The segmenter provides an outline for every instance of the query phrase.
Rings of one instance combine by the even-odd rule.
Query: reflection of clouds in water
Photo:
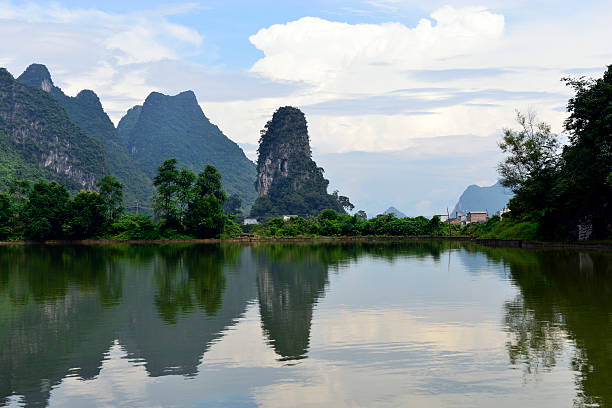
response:
[[[406,245],[395,247],[391,245],[264,246],[244,248],[223,272],[225,286],[216,285],[215,274],[207,273],[187,279],[174,266],[187,265],[192,272],[208,270],[207,258],[196,262],[192,251],[155,250],[142,262],[135,262],[133,254],[126,258],[138,269],[122,274],[120,303],[108,308],[96,288],[106,288],[110,282],[93,274],[95,285],[84,279],[79,284],[57,285],[59,294],[39,308],[33,301],[27,307],[17,303],[10,307],[46,321],[53,317],[58,339],[47,335],[37,344],[34,333],[25,333],[42,352],[21,355],[16,347],[0,361],[14,361],[14,369],[4,371],[19,381],[9,385],[7,396],[16,389],[39,393],[42,399],[51,387],[50,406],[306,406],[503,406],[532,405],[535,400],[548,406],[564,406],[575,397],[586,404],[599,396],[608,401],[605,381],[610,359],[605,346],[608,342],[610,285],[605,279],[610,263],[605,255],[593,253],[528,251],[504,248],[455,247],[450,255],[445,245]],[[153,299],[161,288],[158,274],[168,279],[169,288],[212,288],[224,287],[219,310],[213,315],[204,307],[196,307],[177,314],[176,322],[162,319]],[[85,265],[85,259],[73,254],[73,265]],[[6,289],[0,289],[0,298],[10,299]],[[12,273],[6,276],[12,279],[27,276]],[[526,375],[525,366],[540,375]],[[279,357],[299,358],[306,358],[282,362]],[[9,405],[17,405],[18,397],[12,396]],[[55,344],[71,347],[54,350]],[[127,266],[124,257],[117,264]]]

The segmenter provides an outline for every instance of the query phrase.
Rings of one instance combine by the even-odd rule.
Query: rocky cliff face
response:
[[[257,189],[259,197],[268,196],[274,180],[280,177],[287,178],[291,172],[294,176],[293,185],[296,189],[300,187],[300,182],[302,178],[308,179],[312,176],[306,171],[308,166],[303,166],[304,162],[309,165],[312,161],[306,120],[304,114],[298,109],[291,107],[282,107],[275,113],[272,120],[267,124],[260,141],[258,164]]]
[[[99,98],[93,90],[81,90],[76,97],[67,96],[59,87],[54,85],[47,67],[40,64],[31,64],[18,79],[19,82],[41,89],[48,93],[62,105],[71,121],[81,128],[91,137],[101,143],[104,147],[109,173],[117,178],[124,186],[124,196],[126,203],[131,203],[137,200],[143,203],[148,201],[153,192],[151,179],[145,175],[143,171],[137,168],[131,159],[126,147],[114,125],[104,110]]]
[[[31,79],[36,81],[41,88],[39,89],[26,85],[14,79],[6,69],[0,69],[0,131],[6,139],[2,142],[7,146],[0,156],[9,152],[14,156],[19,156],[18,163],[12,162],[13,170],[2,177],[22,178],[34,174],[30,171],[22,172],[21,169],[31,169],[35,166],[43,170],[36,174],[42,177],[55,179],[65,184],[73,191],[83,188],[94,189],[96,182],[106,173],[106,164],[103,147],[72,122],[61,105],[47,92],[42,89],[51,85],[50,78],[46,76],[44,71],[36,71]]]
[[[314,215],[324,209],[331,209],[344,212],[338,201],[338,197],[327,193],[328,180],[323,177],[323,170],[312,160],[306,119],[304,115],[299,109],[292,107],[281,107],[274,114],[261,133],[260,144],[258,151],[257,178],[256,186],[258,194],[258,198],[252,209],[251,216],[262,218],[286,214],[305,215]]]

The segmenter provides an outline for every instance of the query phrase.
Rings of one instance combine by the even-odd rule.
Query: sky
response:
[[[497,181],[496,165],[502,158],[497,145],[504,128],[515,128],[516,111],[536,110],[539,118],[551,124],[554,131],[561,134],[567,100],[573,95],[560,79],[569,76],[600,76],[612,61],[611,34],[612,1],[515,0],[453,1],[384,0],[270,1],[242,0],[174,2],[152,0],[91,2],[85,1],[26,2],[0,1],[0,64],[17,77],[32,62],[46,64],[56,84],[71,96],[83,89],[94,89],[112,120],[117,123],[128,108],[141,103],[152,90],[170,94],[193,89],[207,117],[255,161],[259,132],[279,106],[298,106],[307,116],[313,156],[330,181],[330,188],[350,197],[355,206],[373,216],[392,205],[408,215],[434,215],[452,208],[463,190],[470,184],[491,185]]]

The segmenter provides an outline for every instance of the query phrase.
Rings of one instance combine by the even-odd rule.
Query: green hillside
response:
[[[138,199],[142,204],[148,202],[153,193],[151,179],[135,165],[130,156],[127,149],[109,117],[104,111],[97,94],[90,90],[83,90],[75,97],[68,96],[58,87],[54,85],[48,70],[44,65],[32,63],[18,79],[21,82],[47,91],[63,106],[70,119],[90,136],[100,142],[105,148],[109,174],[113,175],[124,184],[124,195],[126,203],[131,203]]]
[[[214,166],[223,174],[223,186],[228,195],[238,193],[246,205],[254,202],[256,194],[254,186],[256,175],[255,164],[248,159],[238,145],[225,136],[217,126],[213,125],[203,113],[192,91],[186,91],[174,96],[169,96],[154,92],[149,95],[142,106],[132,108],[119,123],[118,130],[137,166],[151,178],[161,163],[168,158],[176,158],[180,166],[201,172],[208,163]]]
[[[5,188],[16,178],[46,179],[55,180],[66,185],[72,191],[77,191],[83,188],[93,188],[98,180],[108,171],[105,159],[105,151],[101,144],[89,136],[72,122],[59,102],[46,92],[19,82],[4,68],[0,69],[0,187]]]

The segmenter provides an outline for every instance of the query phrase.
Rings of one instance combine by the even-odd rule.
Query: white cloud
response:
[[[285,24],[273,25],[250,37],[250,41],[264,53],[265,57],[256,62],[252,70],[275,79],[300,80],[320,83],[346,73],[388,70],[390,64],[395,72],[407,69],[430,69],[440,64],[446,59],[474,52],[485,53],[500,37],[504,28],[504,17],[482,8],[473,7],[462,9],[446,6],[432,13],[432,20],[422,19],[414,29],[399,23],[367,24],[354,25],[307,17]]]
[[[56,4],[46,8],[35,3],[17,4],[0,1],[0,38],[11,38],[11,41],[4,41],[0,47],[3,55],[11,56],[10,60],[2,60],[3,64],[16,76],[30,63],[39,62],[48,66],[55,82],[67,93],[73,95],[85,88],[92,89],[98,93],[106,110],[115,114],[111,116],[116,121],[127,108],[142,101],[153,88],[144,82],[143,76],[147,73],[147,65],[166,60],[179,60],[202,51],[205,47],[204,38],[193,28],[173,23],[166,19],[167,15],[188,11],[197,6],[189,3],[175,6],[170,9],[155,9],[149,12],[120,14],[104,12],[96,9],[66,8]]]

